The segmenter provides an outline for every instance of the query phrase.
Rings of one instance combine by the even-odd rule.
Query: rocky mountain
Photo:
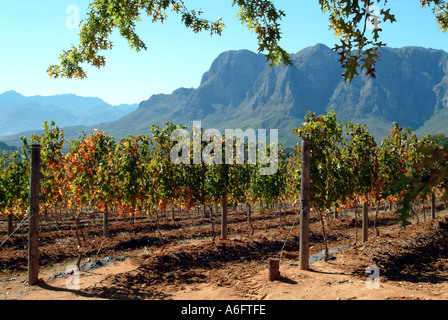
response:
[[[362,75],[357,77],[350,83],[344,83],[342,75],[343,71],[338,61],[339,56],[325,45],[319,44],[292,55],[293,67],[281,66],[270,68],[264,55],[245,50],[225,52],[218,56],[204,75],[198,88],[180,88],[169,94],[152,95],[148,100],[141,102],[137,110],[115,121],[94,126],[118,138],[131,134],[149,133],[149,126],[167,121],[191,126],[193,121],[201,120],[203,128],[230,129],[262,128],[279,130],[279,137],[284,146],[294,146],[298,139],[290,130],[300,126],[308,109],[320,114],[333,109],[337,112],[339,120],[367,124],[378,141],[388,134],[395,120],[401,126],[410,127],[418,133],[448,133],[448,52],[418,47],[383,48],[376,70],[376,80]]]
[[[166,120],[190,126],[194,120],[201,120],[204,127],[221,129],[254,128],[279,129],[281,140],[286,145],[293,146],[297,139],[290,131],[301,124],[306,111],[310,110],[319,114],[334,109],[341,121],[353,121],[366,124],[378,140],[387,135],[394,121],[419,132],[448,133],[448,54],[443,51],[418,47],[390,48],[383,48],[377,67],[376,79],[363,76],[356,77],[351,83],[345,83],[341,75],[342,70],[338,60],[339,56],[325,45],[319,44],[292,55],[293,67],[279,66],[271,69],[266,63],[264,56],[245,50],[224,52],[213,62],[210,68],[203,76],[200,86],[195,89],[180,88],[171,94],[155,95],[140,104],[138,110],[123,118],[104,126],[108,132],[123,135],[132,127],[134,133],[146,132],[149,124],[160,124]]]
[[[91,97],[81,97],[71,94],[48,96],[36,96],[26,97],[14,91],[8,91],[0,95],[0,136],[3,136],[29,130],[41,129],[44,122],[55,121],[59,127],[82,125],[87,126],[105,122],[112,122],[128,114],[137,109],[138,105],[125,105],[113,106],[105,102],[99,98]]]

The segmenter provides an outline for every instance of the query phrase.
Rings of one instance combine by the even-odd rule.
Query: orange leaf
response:
[[[84,160],[88,161],[90,159],[90,155],[86,152],[84,153],[82,154],[84,155],[82,155],[84,159]]]

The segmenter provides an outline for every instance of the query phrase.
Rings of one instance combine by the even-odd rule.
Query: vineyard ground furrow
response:
[[[254,299],[258,297],[272,298],[263,286],[257,286],[257,291],[252,293],[254,285],[247,287],[242,285],[243,281],[249,281],[261,274],[267,274],[266,262],[269,257],[278,257],[287,235],[291,231],[282,256],[282,268],[295,272],[292,266],[298,260],[298,225],[291,230],[295,217],[293,212],[284,213],[280,227],[278,215],[268,211],[253,214],[254,236],[249,236],[250,229],[244,214],[231,212],[229,216],[229,240],[221,241],[215,225],[216,239],[212,243],[212,228],[208,219],[184,212],[178,216],[176,221],[161,221],[158,226],[163,239],[158,234],[156,224],[145,217],[136,218],[135,227],[138,231],[135,236],[132,227],[127,219],[111,219],[111,238],[100,237],[100,227],[86,225],[83,230],[86,237],[83,262],[108,257],[129,256],[134,267],[130,270],[104,276],[100,285],[90,284],[81,291],[89,298],[112,298],[149,299],[178,297],[185,290],[200,297],[202,288],[212,286],[232,293],[241,299]],[[435,274],[443,269],[444,255],[438,255],[436,261],[427,261],[430,255],[441,249],[441,243],[432,242],[437,240],[430,222],[423,222],[423,218],[416,220],[405,230],[400,231],[395,212],[381,211],[377,220],[379,237],[373,228],[369,229],[370,241],[363,245],[358,237],[358,245],[334,254],[337,259],[326,263],[327,267],[351,257],[351,262],[341,266],[346,274],[359,279],[365,277],[365,266],[376,262],[387,268],[382,275],[388,282],[409,279],[397,277],[397,268],[411,262],[413,255],[424,252],[425,248],[432,248],[426,258],[420,260],[419,268],[425,266],[426,274],[435,273],[434,279],[442,280],[442,275]],[[49,276],[63,271],[66,266],[76,261],[77,253],[73,230],[45,231],[49,223],[42,225],[40,263],[45,284],[50,281]],[[20,281],[26,278],[26,242],[15,240],[24,239],[26,234],[25,229],[11,240],[14,245],[3,246],[0,257],[0,288],[20,288]],[[353,213],[339,219],[326,221],[327,235],[330,248],[353,243],[355,235]],[[323,251],[321,224],[315,217],[310,226],[311,255]],[[89,282],[89,272],[81,272],[81,281]],[[293,280],[285,278],[286,284],[295,285]],[[0,223],[0,232],[5,233],[5,225]],[[403,235],[410,240],[401,245]],[[444,211],[438,213],[439,219],[443,219]],[[383,254],[387,244],[388,255]],[[409,253],[400,257],[401,251]],[[41,288],[46,293],[52,292]]]

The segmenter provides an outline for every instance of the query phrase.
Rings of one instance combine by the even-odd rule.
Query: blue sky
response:
[[[178,87],[197,87],[200,83],[202,74],[208,70],[212,62],[222,51],[244,49],[257,50],[257,38],[235,19],[237,9],[231,7],[231,1],[215,0],[184,0],[191,9],[203,9],[205,18],[214,19],[222,17],[227,26],[222,36],[210,37],[208,33],[194,34],[182,25],[178,16],[172,14],[165,24],[154,24],[145,18],[136,28],[148,47],[148,51],[137,53],[131,50],[125,41],[114,35],[114,50],[106,52],[107,62],[106,67],[99,70],[87,68],[88,76],[87,80],[50,79],[45,71],[49,65],[58,63],[58,57],[63,50],[78,43],[78,30],[67,28],[66,21],[72,16],[66,12],[69,6],[77,6],[81,13],[81,20],[89,4],[89,0],[32,0],[8,1],[2,0],[0,4],[0,93],[10,90],[14,90],[27,96],[72,93],[83,96],[98,96],[110,104],[137,103],[159,93],[170,93]],[[383,24],[382,40],[392,47],[419,46],[448,51],[448,36],[440,31],[430,10],[421,8],[418,0],[389,0],[388,3],[399,22],[392,24]],[[332,32],[328,30],[328,17],[321,12],[317,0],[275,0],[276,5],[288,14],[282,23],[283,37],[281,44],[288,52],[295,53],[306,47],[322,43],[332,48],[336,41]]]

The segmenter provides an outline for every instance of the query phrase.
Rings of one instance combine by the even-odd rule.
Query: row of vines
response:
[[[0,156],[0,215],[19,216],[26,214],[29,204],[30,149],[32,144],[41,144],[41,190],[40,197],[41,213],[58,215],[71,214],[79,217],[84,212],[101,212],[106,220],[110,212],[132,216],[164,209],[168,207],[180,207],[187,210],[199,205],[222,205],[224,215],[228,204],[247,204],[289,202],[298,210],[297,203],[300,198],[301,152],[299,142],[294,153],[288,154],[280,147],[277,152],[278,170],[273,175],[260,175],[259,170],[263,163],[237,163],[218,164],[194,163],[191,155],[191,165],[175,164],[170,158],[170,153],[177,142],[171,139],[173,131],[185,127],[168,123],[164,126],[151,126],[151,135],[128,136],[118,142],[107,133],[96,130],[89,135],[81,133],[78,140],[68,140],[68,149],[63,131],[53,123],[44,123],[44,133],[27,138],[22,137],[23,145],[20,152],[6,153]],[[436,197],[448,198],[446,192],[448,184],[448,152],[446,147],[440,147],[429,135],[418,139],[411,130],[402,128],[395,124],[390,133],[379,145],[366,126],[349,122],[344,124],[338,121],[334,111],[318,116],[309,111],[302,126],[293,130],[300,139],[308,139],[311,143],[311,208],[324,221],[327,215],[368,202],[378,208],[380,201],[399,203],[399,219],[405,225],[415,204]],[[208,141],[202,141],[202,149],[207,146]],[[226,235],[225,224],[222,230],[224,239]],[[268,145],[268,151],[277,150]],[[221,147],[226,148],[223,138]]]

